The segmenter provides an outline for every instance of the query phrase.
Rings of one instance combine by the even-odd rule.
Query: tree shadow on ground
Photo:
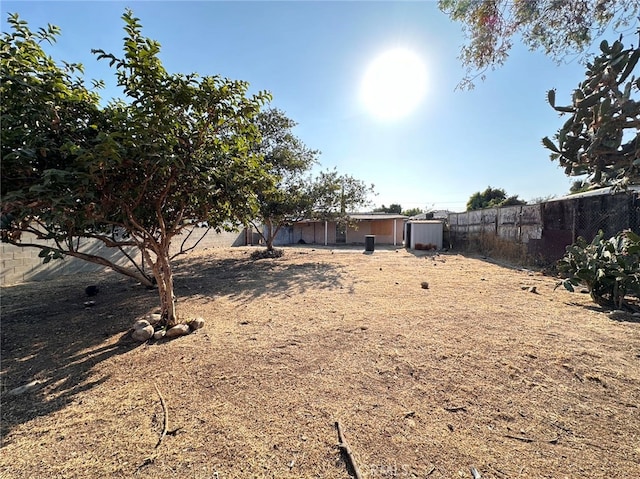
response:
[[[175,290],[178,297],[184,296],[201,295],[206,296],[223,295],[237,301],[249,301],[264,296],[290,296],[310,290],[329,290],[342,288],[344,282],[340,268],[333,264],[322,262],[311,262],[293,263],[288,260],[295,255],[303,255],[307,253],[287,251],[282,258],[253,260],[248,256],[241,258],[231,258],[206,260],[201,257],[193,259],[186,258],[179,262],[175,271]]]
[[[74,401],[77,395],[107,381],[109,376],[97,372],[95,366],[105,360],[128,352],[141,345],[130,338],[129,329],[134,320],[152,312],[159,304],[157,291],[146,289],[115,273],[93,273],[40,282],[31,282],[2,288],[1,352],[2,364],[0,393],[2,402],[0,435],[4,439],[15,426],[62,409]],[[283,258],[254,261],[247,256],[239,259],[208,259],[204,257],[184,258],[175,262],[175,291],[178,298],[187,299],[195,295],[207,296],[224,295],[241,302],[265,296],[291,296],[309,290],[329,290],[340,288],[343,282],[340,268],[324,262],[289,262],[294,253],[287,252]],[[90,284],[99,284],[100,291],[97,296],[88,299],[83,289]],[[14,394],[15,389],[30,384],[34,386],[22,394]],[[85,306],[86,301],[95,301],[95,306]]]
[[[128,330],[135,318],[145,314],[157,303],[157,293],[135,285],[129,280],[116,275],[85,274],[43,282],[31,282],[2,288],[1,352],[2,356],[2,404],[0,432],[3,440],[11,429],[17,425],[61,409],[74,400],[75,396],[106,381],[109,377],[95,373],[94,366],[111,357],[125,353],[140,345],[129,338]],[[100,291],[97,296],[88,299],[83,289],[89,284],[99,284]],[[31,385],[26,392],[16,394],[15,388]],[[91,308],[84,304],[90,300],[95,303]]]

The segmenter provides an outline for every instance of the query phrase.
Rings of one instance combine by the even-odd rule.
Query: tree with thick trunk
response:
[[[96,49],[97,58],[108,61],[113,68],[124,97],[103,107],[96,91],[85,88],[81,65],[55,62],[43,49],[44,42],[53,42],[60,31],[52,25],[35,33],[16,15],[9,15],[10,32],[3,33],[0,41],[2,113],[2,240],[16,245],[40,247],[44,262],[69,255],[106,266],[137,279],[147,285],[157,283],[162,309],[162,320],[168,327],[178,322],[173,289],[171,242],[177,235],[202,220],[217,230],[232,229],[255,216],[257,193],[273,182],[255,148],[260,136],[253,119],[270,97],[266,92],[247,97],[248,83],[214,76],[200,77],[196,74],[168,74],[159,58],[160,44],[142,36],[140,22],[128,9],[123,15],[125,35],[122,57]],[[138,251],[153,277],[142,266],[122,267],[102,257],[81,252],[80,244],[88,238],[109,247],[120,248],[132,259],[131,249]],[[25,232],[48,242],[31,241]]]

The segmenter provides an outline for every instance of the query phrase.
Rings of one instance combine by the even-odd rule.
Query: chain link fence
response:
[[[611,237],[621,231],[630,229],[640,235],[640,187],[635,187],[626,192],[620,192],[615,194],[591,192],[534,205],[490,209],[451,214],[448,219],[449,239],[452,248],[462,251],[471,251],[494,256],[499,256],[516,262],[542,265],[550,265],[563,256],[567,246],[575,242],[579,236],[590,242],[601,229],[606,237]]]
[[[592,240],[601,229],[606,237],[611,237],[621,231],[629,229],[640,234],[640,195],[626,194],[618,195],[603,195],[596,197],[581,198],[574,203],[575,215],[575,238],[582,237],[588,241]]]

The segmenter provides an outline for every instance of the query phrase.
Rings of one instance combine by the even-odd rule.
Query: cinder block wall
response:
[[[5,285],[30,281],[39,281],[66,275],[71,275],[89,272],[103,271],[106,267],[75,258],[69,257],[52,261],[43,265],[43,258],[39,257],[40,249],[33,247],[20,247],[0,242],[0,255],[1,259],[0,284]],[[86,240],[80,243],[79,250],[85,253],[100,255],[118,264],[125,264],[129,261],[122,252],[115,248],[107,248],[96,240]],[[53,242],[36,240],[34,236],[25,234],[22,240],[27,243],[49,244],[53,246]],[[130,248],[127,252],[135,258],[138,253],[135,248]]]
[[[30,281],[40,281],[67,275],[72,275],[87,272],[100,272],[109,268],[71,257],[51,261],[46,264],[41,263],[43,258],[37,257],[41,249],[32,247],[20,247],[0,242],[0,285],[6,285]],[[193,251],[199,251],[207,248],[241,246],[246,244],[246,234],[244,229],[239,232],[224,232],[220,233],[210,230]],[[103,256],[114,262],[124,265],[130,262],[117,248],[107,248],[96,240],[85,240],[80,247],[80,251]],[[195,228],[193,233],[186,242],[185,247],[192,246],[207,230],[203,228]],[[172,252],[177,252],[188,233],[184,231],[183,235],[177,236],[172,242]],[[127,252],[137,260],[140,254],[134,247]],[[23,235],[23,242],[36,242],[33,236]],[[44,241],[36,241],[41,244],[51,243]]]

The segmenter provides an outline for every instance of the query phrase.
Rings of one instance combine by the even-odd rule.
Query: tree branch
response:
[[[207,226],[207,228],[201,237],[197,240],[195,244],[184,250],[184,246],[191,235],[195,229],[195,227],[190,230],[188,235],[183,241],[180,247],[179,252],[171,256],[170,259],[171,260],[180,255],[185,254],[190,251],[196,248],[198,245],[212,228]]]
[[[136,272],[111,261],[101,256],[84,253],[77,251],[72,251],[61,248],[35,243],[28,243],[12,241],[7,241],[7,243],[21,248],[32,247],[43,250],[51,250],[66,256],[74,257],[82,260],[107,267],[119,273],[137,280],[146,285],[151,286],[152,285],[148,278]]]

